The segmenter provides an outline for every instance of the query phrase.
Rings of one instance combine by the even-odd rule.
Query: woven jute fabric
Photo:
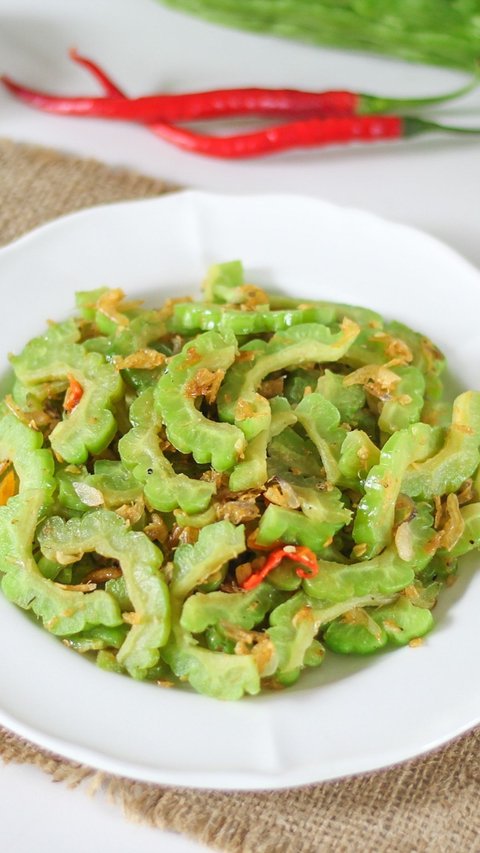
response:
[[[414,853],[473,853],[480,850],[480,728],[429,755],[383,771],[344,780],[278,792],[207,792],[144,784],[104,774],[49,753],[0,728],[0,754],[5,761],[35,764],[57,781],[74,786],[82,783],[90,794],[101,789],[122,806],[126,817],[185,834],[225,853]],[[0,140],[0,243],[6,243],[35,226],[68,212],[99,203],[156,196],[172,188],[165,183],[127,171],[33,146]],[[444,700],[448,702],[448,681]]]

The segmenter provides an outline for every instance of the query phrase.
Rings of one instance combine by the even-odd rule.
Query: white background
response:
[[[67,50],[71,45],[100,62],[132,96],[157,91],[182,91],[229,86],[262,85],[311,88],[351,88],[383,94],[402,95],[431,94],[456,87],[466,79],[460,73],[316,48],[224,29],[167,10],[151,0],[0,0],[0,69],[30,84],[57,92],[84,94],[98,91],[86,74],[67,59]],[[140,128],[107,122],[49,116],[28,109],[0,91],[0,136],[43,144],[128,167],[184,185],[225,192],[298,191],[346,205],[361,207],[419,227],[441,238],[480,266],[479,214],[480,166],[480,141],[438,137],[409,142],[323,151],[292,152],[266,159],[237,163],[211,161],[177,151]],[[10,853],[60,853],[102,849],[107,841],[119,853],[162,851],[181,853],[205,849],[180,837],[127,823],[101,795],[91,800],[83,790],[73,792],[52,783],[34,767],[0,767],[0,812],[2,845]],[[480,123],[480,94],[475,93],[456,106],[445,107],[438,115],[450,122]]]

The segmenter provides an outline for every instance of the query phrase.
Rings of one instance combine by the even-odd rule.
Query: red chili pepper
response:
[[[296,148],[318,147],[355,142],[371,142],[389,139],[397,139],[403,137],[404,122],[401,118],[390,116],[362,116],[364,117],[313,118],[284,124],[253,132],[228,136],[216,136],[196,133],[176,126],[155,124],[149,127],[160,137],[182,149],[205,156],[228,159],[239,159],[259,156]]]
[[[286,124],[260,131],[221,137],[197,133],[162,122],[149,123],[148,127],[156,135],[180,148],[204,155],[231,159],[251,157],[297,147],[309,147],[361,141],[368,142],[402,138],[436,130],[469,134],[479,134],[477,129],[447,127],[414,117],[382,116],[353,116],[351,117],[322,119],[314,118]],[[113,98],[126,99],[126,95],[97,64],[73,51],[70,57],[90,71]]]
[[[289,148],[359,140],[378,139],[378,118],[364,117],[362,121],[366,128],[353,126],[351,117],[342,121],[338,118],[322,119],[308,119],[246,134],[220,137],[197,133],[162,122],[148,123],[149,129],[161,138],[187,150],[209,156],[228,158],[249,157]],[[127,96],[123,92],[101,68],[98,64],[72,50],[69,56],[76,62],[89,70],[101,84],[112,98],[127,100]],[[382,138],[399,137],[399,118],[387,117],[381,120],[384,124]]]
[[[104,98],[58,96],[23,86],[5,74],[1,79],[10,92],[34,107],[59,114],[127,120],[149,123],[156,121],[179,122],[244,115],[274,115],[330,117],[335,116],[368,115],[394,112],[442,103],[463,96],[478,83],[477,76],[467,85],[451,93],[420,99],[378,97],[373,95],[342,90],[316,92],[293,89],[275,89],[254,87],[225,89],[169,95],[165,94],[147,96],[120,101],[110,93]]]
[[[366,116],[332,117],[321,119],[317,117],[289,123],[259,131],[229,136],[213,136],[182,129],[165,122],[145,122],[155,134],[180,148],[207,156],[231,159],[252,157],[298,147],[316,147],[362,141],[367,142],[407,137],[433,131],[441,131],[449,133],[478,134],[480,130],[445,126],[415,118],[392,116]],[[96,64],[72,51],[71,58],[90,70],[102,84],[109,95],[109,99],[66,99],[70,103],[87,102],[117,104],[134,104],[151,99],[139,99],[131,102],[124,94]],[[6,78],[2,81],[12,90],[32,103],[49,108],[42,100],[44,96],[18,86]],[[199,93],[191,96],[164,96],[168,98],[200,98],[213,93]],[[53,98],[53,103],[58,105],[65,99]],[[238,90],[219,90],[222,94]],[[222,114],[221,101],[217,115]],[[443,100],[457,95],[442,96]],[[46,96],[48,102],[51,96]]]
[[[127,96],[116,85],[108,75],[102,70],[98,64],[86,57],[78,53],[76,49],[72,48],[69,52],[69,57],[76,63],[87,69],[94,77],[103,86],[105,93],[115,98],[124,98]]]
[[[78,405],[83,395],[83,388],[73,375],[68,374],[69,386],[66,393],[63,406],[65,411],[70,412]]]
[[[295,571],[297,575],[302,578],[311,578],[318,574],[318,564],[316,556],[312,550],[304,546],[299,546],[285,545],[270,552],[265,562],[260,570],[250,575],[240,586],[246,590],[251,590],[257,587],[265,578],[274,569],[285,559],[289,559],[305,566],[309,570],[306,572],[298,566]]]

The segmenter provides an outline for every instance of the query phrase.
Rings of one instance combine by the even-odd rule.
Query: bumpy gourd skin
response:
[[[1,588],[8,599],[23,609],[31,609],[48,631],[59,636],[70,636],[97,625],[116,626],[123,622],[117,602],[106,592],[98,589],[88,595],[64,589],[42,575],[33,556],[32,550],[35,533],[46,495],[42,489],[25,490],[21,495],[10,498],[8,506],[0,508],[0,553],[3,575]]]
[[[268,479],[268,467],[267,450],[270,442],[276,435],[280,435],[285,428],[297,422],[297,416],[286,399],[282,397],[277,397],[269,401],[271,414],[269,426],[257,435],[248,443],[241,461],[236,464],[229,477],[229,490],[239,492],[262,487]]]
[[[199,369],[203,368],[211,371],[226,370],[233,364],[237,350],[235,338],[230,335],[223,336],[215,332],[206,332],[196,338],[194,344],[185,344],[182,352],[171,359],[165,372],[160,379],[155,389],[155,405],[162,420],[165,424],[168,437],[172,444],[183,453],[192,453],[195,460],[200,463],[210,463],[218,471],[225,471],[233,466],[245,448],[245,440],[241,431],[233,425],[214,422],[206,417],[196,408],[194,398],[187,396],[187,383],[194,379]]]
[[[432,537],[432,517],[428,505],[419,505],[413,519],[408,523],[412,538],[413,556],[409,561],[401,558],[395,543],[384,549],[381,554],[368,560],[350,564],[337,564],[333,562],[319,561],[319,573],[315,578],[302,582],[306,591],[311,597],[327,601],[338,601],[370,594],[379,595],[394,595],[412,583],[416,574],[426,566],[433,556],[425,547]]]
[[[444,445],[437,453],[406,473],[405,480],[402,487],[405,494],[415,497],[429,498],[456,491],[466,479],[472,476],[478,467],[480,460],[480,392],[468,391],[458,396],[454,402],[451,423],[446,435]]]
[[[359,332],[359,327],[353,321],[345,321],[341,331],[332,334],[330,328],[317,324],[306,324],[295,326],[286,332],[280,332],[274,335],[266,346],[254,350],[254,357],[250,365],[245,368],[243,362],[230,369],[222,386],[218,399],[218,408],[221,419],[240,427],[248,439],[254,438],[260,432],[269,426],[270,411],[264,398],[256,390],[264,378],[270,373],[308,362],[333,362],[338,360],[347,350]],[[240,409],[237,400],[241,405]]]
[[[19,492],[34,490],[42,491],[46,503],[50,499],[55,489],[54,466],[54,460],[51,450],[43,446],[43,437],[41,433],[21,421],[7,410],[5,404],[0,404],[0,460],[7,460],[11,462],[19,481]],[[0,515],[4,510],[0,506]]]
[[[397,432],[383,445],[378,464],[371,468],[364,484],[365,493],[358,506],[353,529],[353,536],[357,544],[367,545],[363,555],[364,559],[369,559],[382,551],[389,543],[391,539],[396,504],[407,469],[413,463],[430,455],[433,448],[435,439],[432,428],[425,424],[418,424]]]
[[[172,318],[168,324],[169,328],[175,332],[191,334],[211,330],[229,330],[238,335],[249,335],[283,331],[300,324],[311,323],[323,323],[331,321],[331,311],[313,306],[301,309],[270,310],[267,305],[266,310],[259,310],[249,313],[243,313],[236,310],[229,310],[219,305],[205,304],[200,306],[193,303],[175,305]]]
[[[87,353],[84,347],[73,340],[77,336],[71,323],[62,326],[53,326],[44,335],[34,339],[28,343],[21,355],[12,357],[11,362],[17,378],[23,389],[38,401],[42,401],[48,396],[52,384],[66,388],[68,384],[68,377],[72,376],[81,386],[83,393],[78,405],[57,424],[50,436],[51,446],[57,456],[69,463],[84,463],[90,453],[97,454],[105,450],[115,435],[117,424],[112,409],[123,393],[123,384],[120,376],[113,365],[107,363],[100,353]]]
[[[0,420],[0,458],[11,460],[19,479],[19,493],[8,500],[8,504],[0,507],[0,564],[3,572],[2,589],[8,599],[24,609],[31,609],[49,631],[59,636],[74,634],[97,625],[116,626],[122,623],[120,611],[115,601],[104,591],[98,590],[87,596],[80,592],[63,589],[42,574],[33,555],[34,540],[39,523],[51,507],[55,488],[54,471],[54,460],[50,450],[41,446],[43,441],[41,433],[24,424],[11,414],[7,413]]]
[[[295,409],[296,416],[317,449],[325,470],[328,482],[333,485],[338,482],[340,475],[339,462],[340,450],[348,432],[340,426],[340,414],[337,408],[320,393],[316,392],[305,396]]]
[[[120,439],[118,447],[120,456],[126,467],[131,470],[134,477],[143,487],[145,497],[152,507],[163,512],[169,512],[179,507],[188,514],[203,512],[208,506],[215,491],[215,485],[201,480],[192,479],[181,473],[177,474],[160,447],[159,434],[162,424],[154,403],[153,389],[148,389],[141,393],[130,408],[130,419],[133,425],[131,430]]]
[[[171,586],[172,606],[172,635],[162,655],[177,677],[186,678],[193,687],[200,692],[222,699],[238,699],[245,693],[256,694],[260,689],[260,676],[257,667],[251,655],[237,656],[202,648],[184,625],[188,622],[188,616],[182,622],[182,605],[187,595],[213,575],[228,561],[240,554],[245,548],[244,529],[224,520],[202,529],[197,542],[193,545],[179,546],[175,556],[175,568]]]
[[[369,309],[314,300],[305,302],[249,284],[239,261],[213,266],[203,283],[205,301],[171,300],[159,309],[145,309],[104,286],[78,295],[79,318],[55,324],[11,359],[15,374],[13,391],[0,406],[0,569],[4,594],[21,608],[31,610],[46,628],[75,650],[95,657],[102,668],[163,684],[179,679],[205,695],[228,701],[295,683],[304,668],[319,666],[327,653],[364,655],[417,640],[432,628],[435,600],[456,572],[458,558],[480,545],[480,391],[460,393],[451,409],[442,396],[443,356],[428,338]]]
[[[415,605],[405,596],[399,596],[394,602],[381,606],[370,611],[367,618],[372,624],[365,620],[359,619],[357,623],[348,623],[340,618],[330,623],[324,635],[324,640],[327,647],[333,651],[342,654],[369,654],[376,651],[389,644],[399,646],[406,645],[411,641],[422,637],[433,628],[433,618],[429,609]]]
[[[117,661],[134,678],[143,678],[151,667],[157,663],[159,658],[159,648],[167,642],[170,629],[170,604],[167,586],[159,570],[163,559],[162,553],[143,533],[131,531],[116,514],[107,510],[98,510],[88,514],[82,519],[72,519],[66,522],[57,517],[50,518],[40,530],[39,542],[43,552],[47,557],[54,558],[60,553],[65,557],[77,558],[87,552],[94,551],[103,556],[118,560],[125,579],[127,592],[135,611],[136,619],[118,653]]]

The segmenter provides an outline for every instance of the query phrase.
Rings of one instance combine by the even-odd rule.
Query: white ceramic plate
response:
[[[444,593],[435,611],[437,627],[420,648],[409,647],[360,661],[328,655],[322,668],[305,674],[295,688],[227,704],[181,690],[165,690],[97,670],[94,665],[71,652],[0,597],[0,723],[39,744],[71,758],[111,772],[146,781],[200,787],[240,789],[277,788],[315,782],[379,768],[418,755],[469,729],[480,720],[480,682],[478,670],[480,575],[474,571],[477,558],[464,559],[459,582]],[[480,274],[448,248],[424,234],[356,210],[344,209],[300,196],[234,197],[184,193],[155,200],[101,207],[72,215],[42,228],[0,252],[1,321],[1,352],[18,351],[27,339],[41,330],[46,318],[62,318],[72,311],[74,291],[106,284],[122,287],[130,293],[157,297],[196,290],[207,266],[214,261],[243,258],[249,280],[300,295],[364,304],[424,330],[447,352],[453,388],[478,388]]]

